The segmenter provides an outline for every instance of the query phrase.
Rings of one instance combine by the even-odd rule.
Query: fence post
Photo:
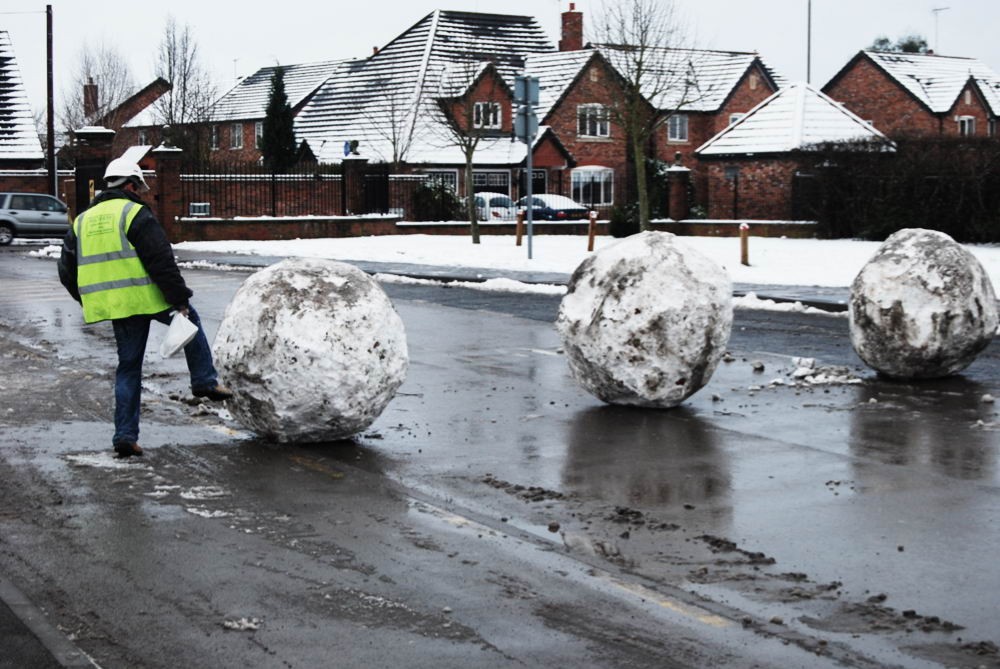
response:
[[[167,237],[170,241],[176,243],[184,240],[179,224],[178,219],[183,213],[183,194],[181,186],[181,159],[184,152],[180,149],[162,144],[150,152],[155,162],[156,181],[154,199],[156,203],[155,210],[159,221],[163,227]]]
[[[88,207],[95,191],[104,189],[103,175],[111,156],[112,141],[115,135],[115,131],[102,127],[86,127],[77,130],[74,134],[76,156],[75,179],[75,198],[67,203],[74,217]]]
[[[596,231],[597,211],[591,210],[589,213],[588,236],[588,244],[587,251],[591,253],[594,249]]]
[[[516,218],[515,232],[516,234],[516,246],[520,247],[522,244],[522,238],[524,226],[524,211],[517,211]]]
[[[361,214],[364,210],[364,184],[365,168],[369,160],[358,155],[352,154],[344,157],[342,162],[343,168],[343,182],[345,194],[345,215]]]
[[[749,235],[749,225],[745,222],[740,224],[739,228],[741,255],[741,265],[750,266],[749,259],[748,239]]]
[[[688,200],[688,193],[690,178],[690,169],[679,164],[675,164],[668,168],[668,216],[675,221],[679,221],[687,219],[690,213],[690,204]]]

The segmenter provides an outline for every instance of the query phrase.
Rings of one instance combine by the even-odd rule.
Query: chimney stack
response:
[[[83,107],[84,115],[88,122],[94,121],[98,108],[98,87],[90,76],[83,88]]]
[[[573,51],[583,49],[583,13],[575,10],[575,2],[570,2],[568,11],[562,13],[562,23],[561,38],[559,41],[559,51]]]

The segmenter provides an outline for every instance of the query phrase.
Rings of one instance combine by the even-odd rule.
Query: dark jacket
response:
[[[132,222],[126,237],[135,248],[139,258],[153,282],[159,287],[168,303],[175,307],[185,307],[193,293],[187,286],[176,263],[172,248],[162,227],[147,204],[136,195],[122,189],[113,188],[103,191],[94,199],[90,206],[112,199],[127,199],[142,205]],[[64,239],[58,267],[60,281],[77,302],[81,300],[78,288],[77,259],[77,240],[72,226]]]

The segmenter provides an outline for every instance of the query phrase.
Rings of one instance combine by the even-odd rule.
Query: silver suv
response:
[[[0,193],[0,245],[9,245],[15,237],[43,238],[48,237],[61,237],[65,235],[70,225],[67,206],[57,198],[48,195],[29,193]]]

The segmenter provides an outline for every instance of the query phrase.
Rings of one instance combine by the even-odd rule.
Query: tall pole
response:
[[[934,51],[937,52],[939,51],[939,41],[938,30],[939,16],[941,12],[945,11],[950,9],[950,7],[938,7],[931,10],[934,15],[935,36],[934,41]]]
[[[55,165],[54,99],[53,68],[53,18],[52,5],[46,5],[47,33],[47,150],[46,163],[50,186],[50,194],[58,197],[57,175]]]
[[[807,65],[806,80],[807,84],[811,83],[811,0],[807,0]]]

